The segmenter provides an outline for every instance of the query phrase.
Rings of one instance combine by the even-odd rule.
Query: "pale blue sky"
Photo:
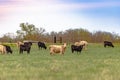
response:
[[[39,28],[40,27],[44,28],[47,31],[45,32],[57,31],[55,32],[61,31],[65,31],[66,29],[82,28],[86,29],[92,32],[92,31],[96,31],[100,30],[103,31],[119,33],[120,35],[120,0],[0,0],[0,24],[1,28],[0,31],[0,35],[4,34],[9,32],[14,33],[18,30],[20,29],[19,26],[19,24],[23,22],[25,23],[27,22],[34,25]]]

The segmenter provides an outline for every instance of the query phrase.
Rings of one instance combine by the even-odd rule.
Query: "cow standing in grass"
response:
[[[108,46],[113,47],[115,46],[111,43],[113,42],[108,41],[104,41],[104,47]]]
[[[80,46],[72,45],[71,46],[71,50],[73,54],[74,52],[75,51],[81,53],[82,49],[83,49],[84,45],[78,45]]]
[[[27,51],[28,55],[30,52],[32,43],[30,42],[25,42],[24,45],[20,45],[19,52],[20,54],[24,52],[22,51]]]
[[[63,44],[65,45],[50,45],[49,47],[50,51],[50,55],[55,54],[63,54],[63,56],[66,48],[66,43]]]

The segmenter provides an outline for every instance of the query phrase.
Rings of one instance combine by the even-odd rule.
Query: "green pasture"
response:
[[[69,44],[64,55],[60,55],[58,54],[50,56],[48,48],[47,50],[38,50],[38,49],[37,45],[33,45],[30,54],[27,54],[25,51],[23,54],[19,54],[19,53],[18,49],[14,46],[12,46],[13,52],[13,54],[10,54],[0,55],[0,80],[120,80],[120,44],[115,44],[115,48],[104,48],[102,44],[92,44],[92,43],[88,45],[88,49],[86,51],[84,50],[79,54],[75,53],[71,53],[70,46]]]

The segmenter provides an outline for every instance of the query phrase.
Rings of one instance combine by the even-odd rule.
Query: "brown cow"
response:
[[[63,44],[65,45],[50,45],[49,47],[50,51],[50,55],[54,54],[55,53],[64,54],[66,47],[66,43]]]

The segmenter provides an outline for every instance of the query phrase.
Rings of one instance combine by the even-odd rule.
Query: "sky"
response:
[[[33,24],[38,28],[43,28],[47,31],[46,32],[56,31],[54,32],[64,31],[68,29],[72,29],[81,28],[86,29],[91,32],[98,31],[105,31],[113,33],[113,32],[116,33],[120,34],[120,0],[0,0],[0,27],[1,27],[0,31],[0,35],[2,35],[8,33],[16,33],[17,30],[20,30],[20,26],[19,28],[20,23],[26,23]]]

